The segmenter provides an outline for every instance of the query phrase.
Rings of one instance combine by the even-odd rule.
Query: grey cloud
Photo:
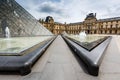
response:
[[[49,13],[56,13],[56,9],[55,8],[50,6],[51,5],[46,5],[39,7],[39,9],[40,12]]]
[[[97,17],[99,18],[110,17],[116,16],[120,16],[120,8],[119,3],[120,5],[120,0],[102,0],[98,1],[94,0],[15,0],[17,1],[34,16],[37,18],[40,17],[44,17],[49,15],[54,17],[56,19],[54,20],[64,21],[65,21],[65,20],[69,22],[71,21],[75,22],[73,21],[83,21],[84,17],[85,18],[89,11],[92,11],[93,13],[97,13]],[[108,5],[105,4],[107,3]]]
[[[120,6],[115,6],[117,7],[112,6],[111,7],[107,7],[105,12],[106,13],[101,16],[105,17],[116,17],[120,16]]]
[[[61,8],[59,4],[49,3],[51,2],[45,2],[47,3],[43,3],[42,5],[38,6],[40,7],[36,10],[43,13],[54,14],[61,15],[61,16],[65,14],[64,11],[65,10]]]
[[[116,9],[116,13],[117,12],[119,11],[120,13],[120,6],[119,5]]]
[[[60,2],[62,0],[51,0],[49,1],[56,2]]]

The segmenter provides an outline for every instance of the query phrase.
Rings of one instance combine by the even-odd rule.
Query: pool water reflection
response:
[[[89,43],[96,41],[105,37],[106,36],[94,36],[88,35],[84,38],[79,37],[79,35],[74,35],[70,36],[67,36],[74,39],[80,42]]]
[[[78,35],[68,35],[67,37],[82,47],[87,50],[90,51],[96,47],[101,43],[109,37],[107,36],[96,36],[88,35],[83,38],[82,38]]]
[[[6,38],[0,38],[0,54],[3,53],[14,53],[12,54],[16,53],[20,53],[20,52],[33,46],[46,40],[50,38],[52,38],[52,36],[41,36],[37,37],[20,37]]]

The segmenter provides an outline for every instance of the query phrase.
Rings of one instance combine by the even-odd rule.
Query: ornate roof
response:
[[[120,20],[120,17],[114,17],[112,18],[100,19],[97,21],[115,21]]]
[[[88,19],[96,18],[96,12],[95,14],[91,13],[90,13],[86,16],[85,20]]]

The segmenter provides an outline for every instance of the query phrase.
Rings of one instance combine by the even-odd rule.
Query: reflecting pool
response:
[[[67,37],[72,40],[79,45],[84,48],[88,50],[89,51],[90,51],[96,47],[101,43],[109,37],[107,36],[96,36],[88,35],[84,37],[80,37],[79,35],[68,35]]]
[[[54,36],[41,36],[37,37],[20,37],[6,38],[0,38],[0,55],[3,54],[11,53],[10,54],[20,53],[20,52],[25,50],[29,48],[42,42],[53,37]]]
[[[87,36],[83,38],[79,37],[79,35],[69,35],[68,37],[72,38],[78,41],[86,43],[90,43],[96,41],[105,37],[106,36],[95,36],[87,35]]]

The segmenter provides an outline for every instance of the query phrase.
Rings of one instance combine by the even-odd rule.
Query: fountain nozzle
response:
[[[8,27],[6,27],[5,30],[5,36],[6,38],[10,38],[10,31]]]

